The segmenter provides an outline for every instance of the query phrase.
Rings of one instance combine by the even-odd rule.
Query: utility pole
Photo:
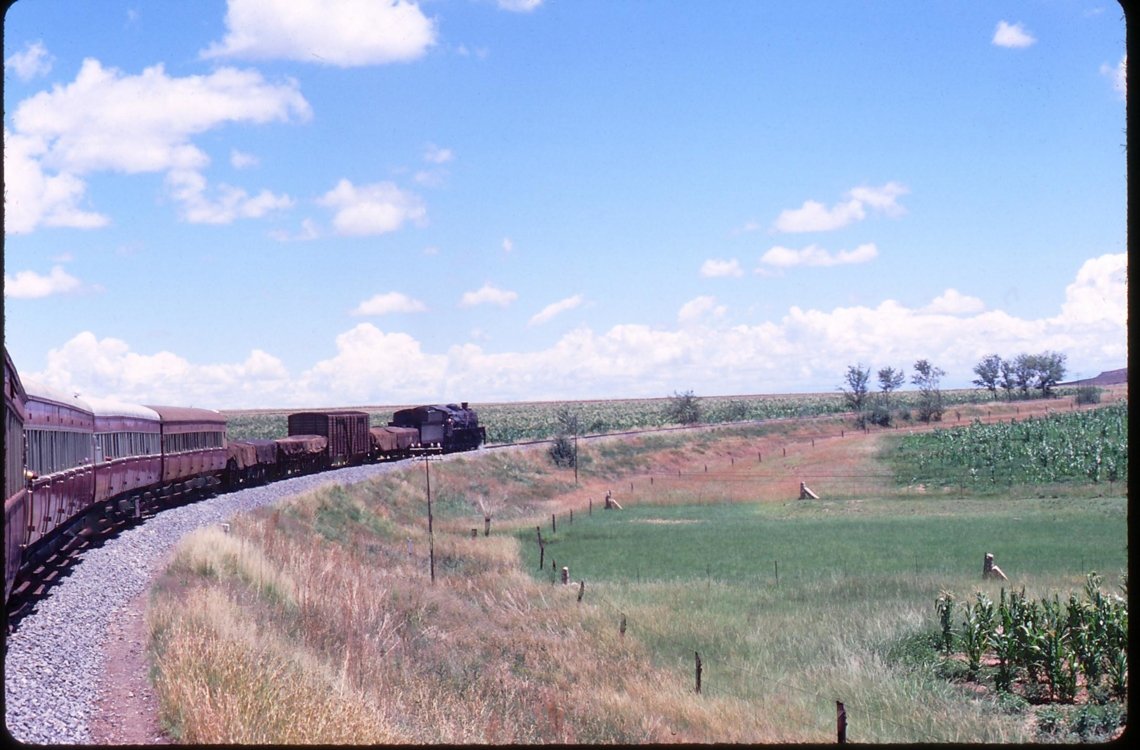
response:
[[[574,440],[574,465],[575,485],[578,486],[578,437],[577,432],[575,429]]]
[[[431,500],[430,473],[430,458],[425,454],[423,459],[425,467],[426,488],[428,520],[430,580],[434,585],[435,579],[434,548],[433,523],[433,518]]]

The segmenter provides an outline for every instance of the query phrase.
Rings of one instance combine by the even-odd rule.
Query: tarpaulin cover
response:
[[[292,457],[310,454],[319,454],[325,450],[327,443],[327,437],[316,435],[296,435],[291,437],[276,439],[276,445],[280,455]]]
[[[388,426],[390,427],[374,427],[369,430],[373,447],[383,452],[390,452],[408,449],[418,441],[419,432],[416,428]]]

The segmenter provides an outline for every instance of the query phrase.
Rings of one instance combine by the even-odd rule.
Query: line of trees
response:
[[[990,391],[996,400],[1000,388],[1008,399],[1030,397],[1034,392],[1042,398],[1053,397],[1055,388],[1065,377],[1067,356],[1061,352],[1046,351],[1036,354],[1021,353],[1011,359],[1004,359],[998,354],[987,355],[973,367],[976,377],[972,384]],[[911,419],[911,411],[904,409],[892,413],[895,393],[905,381],[905,372],[900,368],[887,367],[877,370],[878,393],[871,393],[871,368],[859,363],[848,367],[840,389],[850,410],[856,412],[856,424],[861,427],[871,424],[889,426],[894,418]],[[944,398],[940,386],[941,378],[947,373],[926,359],[919,359],[914,364],[910,381],[918,390],[914,418],[924,422],[940,421],[945,410]]]
[[[878,393],[872,395],[870,388],[871,368],[860,364],[848,366],[843,385],[840,389],[850,409],[856,412],[856,423],[860,428],[870,423],[888,427],[893,420],[894,394],[905,382],[906,375],[902,368],[887,367],[877,370]],[[919,389],[915,415],[921,422],[940,421],[945,409],[939,382],[946,372],[925,359],[915,361],[911,382]],[[897,415],[908,420],[911,416],[909,410],[903,410]]]
[[[1063,380],[1066,373],[1066,355],[1055,351],[1047,351],[1037,354],[1020,353],[1011,359],[1004,359],[997,354],[986,355],[972,370],[978,376],[972,383],[988,390],[997,398],[999,388],[1004,391],[1007,398],[1011,400],[1016,392],[1022,397],[1028,397],[1030,389],[1039,391],[1042,398],[1051,397],[1054,388]]]

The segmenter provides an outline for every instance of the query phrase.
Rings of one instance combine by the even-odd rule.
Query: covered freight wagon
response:
[[[369,432],[369,417],[365,411],[296,412],[288,417],[288,436],[316,435],[327,438],[326,452],[327,465],[332,468],[363,463],[369,453],[371,442]]]

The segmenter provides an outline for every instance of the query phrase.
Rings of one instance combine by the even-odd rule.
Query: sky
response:
[[[837,391],[849,366],[906,370],[923,358],[944,370],[943,388],[969,387],[981,358],[1053,351],[1065,353],[1070,378],[1127,365],[1125,30],[1121,7],[1107,0],[1005,2],[777,0],[200,0],[196,2],[17,0],[4,17],[4,343],[24,378],[92,397],[225,409],[625,398]]]

